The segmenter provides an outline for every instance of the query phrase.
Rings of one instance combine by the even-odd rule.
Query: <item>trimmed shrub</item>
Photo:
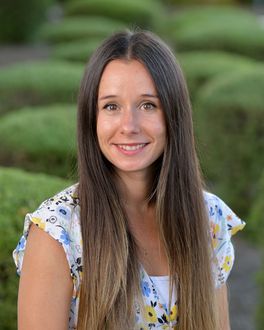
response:
[[[1,142],[0,159],[0,163],[5,166],[8,165],[20,167],[31,171],[42,172],[57,175],[64,177],[72,177],[76,158],[75,134],[76,112],[76,106],[72,105],[53,105],[40,107],[20,109],[2,117],[0,123],[0,138]]]
[[[208,8],[204,8],[185,10],[176,15],[169,21],[165,30],[169,33],[177,49],[182,51],[197,50],[220,50],[242,54],[258,59],[264,59],[264,31],[260,23],[254,15],[246,11],[239,9],[224,7]]]
[[[249,217],[249,221],[248,231],[251,237],[254,241],[259,243],[263,245],[264,246],[263,242],[264,232],[264,202],[263,204],[264,198],[264,170],[260,178],[256,195],[256,198],[250,211]],[[264,318],[263,321],[264,323]]]
[[[49,42],[54,43],[62,43],[71,41],[75,41],[83,39],[94,38],[102,39],[105,38],[111,34],[116,31],[123,30],[125,27],[124,23],[109,18],[103,17],[67,17],[62,20],[58,22],[52,24],[48,23],[42,26],[39,32],[39,37]]]
[[[12,43],[13,42],[22,42],[33,38],[36,30],[45,19],[45,13],[49,5],[50,5],[55,1],[51,0],[26,0],[28,1],[14,0],[10,1],[6,0],[7,1],[1,1],[0,12],[0,42]]]
[[[16,269],[12,257],[12,251],[14,250],[23,231],[23,225],[24,217],[28,212],[32,211],[44,200],[71,184],[71,182],[62,179],[41,174],[31,174],[15,169],[0,168],[0,238],[0,326],[1,330],[13,330],[17,329],[17,324],[16,317],[17,311],[16,306],[17,302],[18,282],[19,277],[16,274]]]
[[[178,5],[176,6],[182,5],[187,6],[202,5],[206,5],[204,4],[211,5],[209,4],[218,5],[224,5],[237,4],[237,0],[160,0],[164,3],[168,5]],[[242,0],[248,2],[252,0]]]
[[[100,39],[87,39],[89,40],[85,40],[70,42],[63,44],[56,45],[53,47],[53,51],[52,56],[57,59],[67,60],[69,61],[86,63],[87,61],[95,50],[100,44],[103,41]]]
[[[216,77],[220,75],[225,75],[231,72],[246,70],[250,69],[256,66],[257,62],[246,57],[239,55],[233,54],[217,51],[191,51],[177,54],[177,56],[182,67],[187,80],[188,86],[191,95],[195,100],[195,95],[200,88],[207,82],[211,79]]]
[[[108,17],[122,21],[128,24],[134,24],[138,25],[142,28],[147,28],[151,27],[154,22],[160,15],[163,11],[163,8],[159,2],[155,0],[99,0],[101,1],[93,0],[76,0],[68,3],[65,7],[66,15],[77,15],[100,16]]]
[[[13,65],[7,68],[1,69],[0,80],[0,113],[9,110],[27,105],[46,104],[63,102],[68,103],[72,103],[76,101],[80,81],[83,73],[84,67],[80,65],[57,61],[40,61],[33,63],[28,63]]]
[[[224,76],[212,80],[201,89],[197,95],[197,101],[194,113],[195,126],[198,138],[202,164],[205,174],[212,183],[216,185],[215,190],[226,197],[241,216],[247,219],[247,214],[256,195],[257,184],[260,176],[264,161],[264,70],[263,65],[246,72],[237,72]]]

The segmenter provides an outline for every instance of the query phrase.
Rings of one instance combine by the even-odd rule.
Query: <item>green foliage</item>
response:
[[[0,113],[12,109],[24,106],[25,105],[47,104],[61,102],[66,102],[71,103],[76,102],[79,85],[83,72],[83,66],[80,65],[57,61],[42,61],[40,62],[19,64],[8,67],[1,70],[0,79]]]
[[[105,38],[111,34],[116,31],[123,30],[125,27],[124,23],[109,18],[103,17],[67,17],[60,21],[53,24],[47,23],[43,25],[39,33],[39,37],[43,39],[52,43],[60,43],[79,40],[83,39],[96,38],[101,39]]]
[[[76,62],[82,62],[86,63],[87,61],[95,50],[100,44],[102,40],[98,39],[87,39],[89,40],[85,40],[70,42],[63,44],[56,45],[53,47],[53,51],[52,55],[54,58]]]
[[[257,62],[246,57],[239,55],[233,54],[217,51],[191,51],[189,52],[184,52],[177,54],[180,63],[187,80],[189,90],[191,95],[193,99],[195,99],[195,95],[203,85],[211,79],[231,72],[247,70],[252,68],[256,66]]]
[[[264,210],[264,170],[258,182],[258,184],[256,193],[256,197],[255,199],[248,218],[249,218],[249,222],[248,231],[249,232],[251,237],[254,241],[255,243],[257,242],[263,245],[264,229],[264,220],[263,222]],[[263,321],[264,323],[264,318]]]
[[[12,257],[12,251],[14,250],[23,231],[23,221],[25,214],[34,210],[44,200],[71,184],[69,181],[41,174],[31,174],[15,169],[0,168],[0,238],[0,326],[1,330],[13,330],[17,329],[16,318],[16,308],[18,285],[18,277],[16,274],[16,269]]]
[[[263,137],[264,127],[264,69],[262,65],[253,69],[242,72],[234,72],[209,81],[198,93],[194,116],[199,143],[202,164],[205,174],[212,183],[216,185],[215,190],[227,198],[237,211],[243,218],[247,218],[247,214],[256,196],[257,184],[260,176],[264,161],[264,141]]]
[[[130,25],[137,25],[143,28],[147,28],[151,27],[154,21],[159,18],[160,15],[163,11],[163,9],[159,2],[155,0],[99,0],[75,0],[77,1],[72,1],[67,5],[65,10],[67,15],[77,15],[100,16],[108,17],[122,21]]]
[[[76,157],[75,135],[76,117],[76,106],[68,105],[54,105],[48,106],[21,109],[7,114],[0,119],[0,138],[1,142],[0,163],[6,165],[10,165],[20,167],[32,171],[48,173],[65,177],[69,177],[73,173]]]
[[[229,7],[202,7],[204,8],[191,9],[180,12],[173,17],[169,21],[165,29],[172,39],[177,49],[182,51],[195,50],[220,50],[242,54],[258,59],[264,59],[264,31],[260,23],[254,15],[245,10]]]
[[[46,11],[49,5],[55,1],[51,0],[26,0],[28,1],[14,0],[10,1],[6,0],[7,1],[1,1],[0,12],[0,42],[5,42],[9,43],[16,42],[21,42],[26,41],[33,38],[35,31],[44,20]]]

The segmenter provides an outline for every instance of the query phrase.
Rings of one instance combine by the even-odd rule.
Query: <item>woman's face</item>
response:
[[[128,61],[124,60],[112,60],[106,67],[102,75],[99,86],[98,99],[97,134],[100,148],[105,157],[114,165],[119,173],[126,172],[141,172],[147,174],[151,166],[163,152],[166,139],[166,130],[163,110],[157,94],[155,86],[149,73],[141,63],[135,60]]]

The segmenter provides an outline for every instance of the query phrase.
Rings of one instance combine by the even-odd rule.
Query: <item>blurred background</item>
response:
[[[76,180],[76,147],[75,132],[77,92],[84,67],[94,49],[111,33],[126,28],[138,27],[153,31],[163,38],[173,48],[186,76],[192,102],[197,147],[208,189],[220,196],[247,224],[245,230],[234,238],[236,262],[228,282],[230,301],[230,313],[232,330],[264,330],[264,265],[263,261],[264,231],[264,34],[264,4],[261,0],[62,0],[14,0],[1,2],[0,9],[0,234],[0,330],[16,330],[16,305],[18,280],[11,254],[22,232],[24,217],[27,212],[36,208],[40,202]]]

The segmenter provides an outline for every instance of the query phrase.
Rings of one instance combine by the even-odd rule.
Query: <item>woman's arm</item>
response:
[[[216,294],[217,304],[220,322],[220,330],[230,330],[229,312],[228,303],[227,287],[225,283],[224,285],[217,289]]]
[[[70,272],[65,253],[62,246],[45,232],[37,227],[35,224],[31,224],[25,252],[19,285],[18,302],[18,329],[21,330],[64,330],[68,329],[70,303],[73,290],[73,283],[70,274]]]

